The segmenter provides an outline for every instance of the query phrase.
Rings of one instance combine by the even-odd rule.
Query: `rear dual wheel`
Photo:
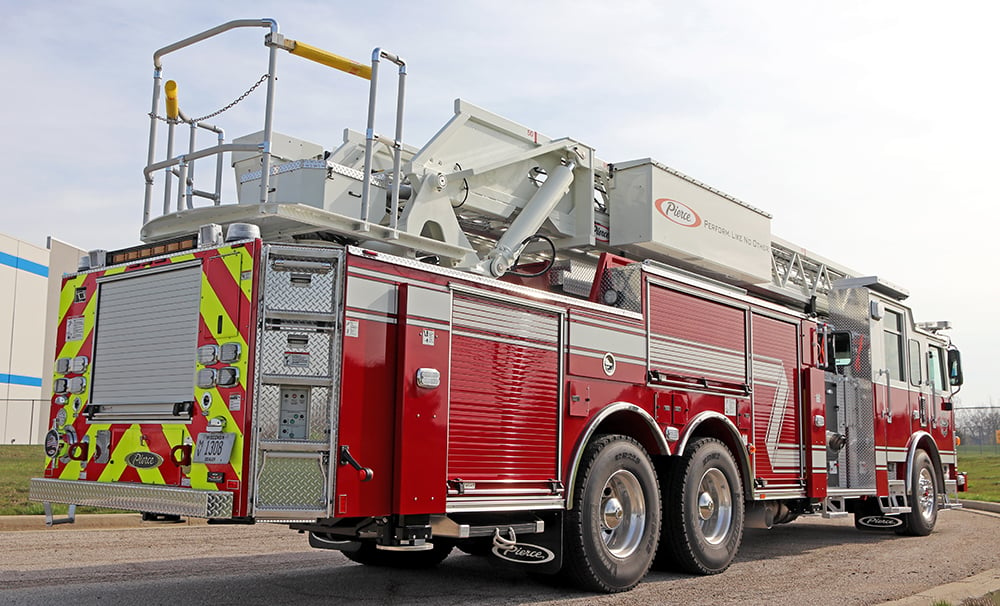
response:
[[[666,485],[668,494],[676,497],[666,503],[664,518],[664,539],[657,558],[657,568],[673,567],[695,574],[717,574],[727,569],[738,551],[742,540],[745,514],[741,479],[732,454],[722,441],[711,438],[701,438],[688,445],[683,456],[671,464]]]
[[[594,591],[619,592],[631,589],[646,575],[656,553],[661,523],[661,504],[657,477],[648,453],[634,439],[621,435],[598,436],[585,450],[574,488],[573,507],[566,517],[563,574],[578,586]]]

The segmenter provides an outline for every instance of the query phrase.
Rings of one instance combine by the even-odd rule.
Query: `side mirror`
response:
[[[849,366],[852,362],[851,333],[844,331],[838,331],[829,335],[828,348],[832,354],[833,366],[838,367],[845,366]]]
[[[950,385],[955,387],[963,385],[964,379],[961,363],[961,353],[956,349],[949,349],[947,353],[948,361],[948,372]]]

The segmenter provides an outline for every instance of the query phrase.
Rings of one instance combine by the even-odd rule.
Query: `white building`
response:
[[[39,444],[47,428],[51,392],[52,370],[62,273],[76,270],[78,258],[85,252],[50,237],[45,249],[0,233],[0,444]]]

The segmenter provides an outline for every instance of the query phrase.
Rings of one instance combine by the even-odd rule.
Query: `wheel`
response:
[[[433,541],[433,549],[421,551],[399,551],[381,550],[377,548],[375,543],[371,541],[363,542],[357,551],[345,551],[341,552],[349,559],[360,564],[370,566],[409,569],[422,569],[431,568],[438,565],[451,553],[454,543],[446,540]]]
[[[681,458],[672,465],[667,490],[672,499],[665,504],[665,517],[664,540],[658,560],[670,563],[684,571],[697,574],[717,574],[729,567],[741,544],[744,525],[744,505],[741,479],[730,450],[721,441],[711,438],[701,438],[689,444]]]
[[[660,532],[660,496],[656,474],[648,454],[634,439],[620,435],[606,435],[598,437],[585,448],[574,488],[573,507],[566,517],[564,543],[564,560],[563,575],[576,585],[593,591],[618,592],[631,589],[647,574],[655,554]]]
[[[937,517],[937,490],[934,467],[928,454],[923,450],[917,450],[913,462],[913,472],[909,497],[911,512],[907,514],[902,515],[903,525],[896,530],[897,534],[913,536],[925,536],[931,533],[935,526]]]

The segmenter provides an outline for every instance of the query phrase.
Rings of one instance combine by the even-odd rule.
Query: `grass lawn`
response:
[[[42,477],[45,459],[43,447],[39,445],[0,445],[0,515],[44,514],[42,503],[28,501],[29,480],[34,477]],[[77,513],[107,513],[112,510],[89,507],[77,507]],[[53,504],[53,510],[57,516],[66,515],[67,505]]]
[[[985,447],[980,454],[979,448],[974,446],[966,447],[959,447],[958,460],[958,470],[968,473],[969,491],[964,493],[959,493],[959,499],[966,499],[996,502],[1000,502],[1000,454],[995,453],[992,446]]]

